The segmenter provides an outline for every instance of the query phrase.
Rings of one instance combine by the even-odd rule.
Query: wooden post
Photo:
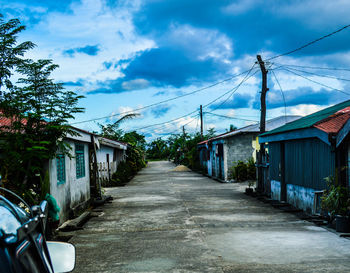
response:
[[[203,118],[202,105],[200,105],[200,115],[201,129],[201,139],[203,139]]]
[[[93,171],[92,169],[93,175],[93,179],[94,187],[95,185],[97,191],[96,192],[98,196],[96,196],[102,198],[101,183],[100,179],[99,178],[98,168],[97,161],[97,154],[95,140],[94,135],[91,135],[91,141],[93,148],[92,152],[93,166]]]
[[[260,126],[260,134],[264,133],[266,128],[265,129],[266,119],[266,94],[268,90],[267,85],[267,74],[268,72],[265,67],[265,64],[260,55],[257,55],[257,59],[262,73],[262,87],[260,100],[261,104]],[[264,185],[262,161],[263,155],[265,151],[264,143],[260,143],[260,150],[258,154],[257,162],[258,170],[258,177],[257,190],[260,192],[264,192]]]

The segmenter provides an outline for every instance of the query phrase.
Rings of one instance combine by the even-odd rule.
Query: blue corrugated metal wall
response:
[[[281,180],[280,172],[281,154],[280,142],[272,142],[268,144],[269,158],[270,165],[269,168],[269,172],[270,180],[274,180],[279,181]]]
[[[335,173],[335,153],[331,151],[331,147],[320,140],[315,138],[308,139],[304,139],[288,141],[285,142],[285,180],[286,184],[292,184],[308,188],[312,188],[316,190],[322,190],[326,188],[326,182],[324,178]],[[269,143],[270,165],[270,178],[273,180],[281,181],[280,171],[281,157],[281,142]]]
[[[315,189],[318,190],[326,189],[326,182],[324,178],[330,175],[334,175],[335,165],[335,153],[331,151],[331,147],[320,140],[315,138],[316,139],[307,139],[288,141],[285,144],[285,161],[286,171],[285,176],[286,184],[292,184]]]

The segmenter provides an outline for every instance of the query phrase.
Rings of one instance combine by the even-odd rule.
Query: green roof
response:
[[[267,132],[260,135],[261,136],[266,136],[285,132],[290,131],[302,129],[311,127],[311,126],[320,121],[341,110],[345,108],[350,106],[350,100],[343,102],[333,106],[314,113],[310,115],[301,118],[292,122],[286,124],[273,130]]]

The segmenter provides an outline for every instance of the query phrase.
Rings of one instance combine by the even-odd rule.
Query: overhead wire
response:
[[[286,118],[287,114],[286,107],[287,109],[286,102],[284,92],[280,83],[276,75],[273,70],[269,70],[273,73],[272,74],[274,77],[279,87],[280,91],[281,92],[284,104],[285,120],[287,122]]]
[[[328,75],[324,75],[312,72],[302,70],[293,68],[290,68],[289,66],[285,66],[289,68],[288,69],[299,72],[307,74],[316,76],[321,77],[334,79],[344,81],[350,81],[350,79],[341,78],[333,76]]]
[[[241,118],[228,116],[227,115],[223,115],[210,112],[204,112],[204,113],[220,117],[231,119],[246,121],[256,122],[260,122],[256,120],[254,120]]]
[[[71,125],[79,124],[89,122],[110,118],[116,116],[120,116],[132,113],[143,110],[162,104],[181,98],[200,92],[229,81],[244,74],[251,70],[247,70],[242,72],[220,81],[219,81],[204,87],[200,88],[188,93],[184,94],[155,103],[141,107],[128,111],[121,113],[108,115],[103,117],[95,118],[83,121],[75,122],[71,123]]]
[[[288,69],[289,68],[284,68],[282,69],[298,76],[303,78],[311,82],[315,83],[319,85],[327,88],[330,89],[340,92],[347,95],[350,95],[350,93],[344,91],[327,85],[311,79],[307,77],[293,71]]]
[[[289,64],[282,64],[274,63],[279,65],[282,66],[294,67],[310,69],[325,70],[343,71],[345,71],[350,72],[350,68],[343,68],[327,67],[310,66],[295,65]]]
[[[286,52],[269,58],[264,61],[270,61],[277,58],[284,56],[289,55],[305,48],[320,41],[329,37],[346,29],[350,27],[350,23],[349,25],[344,26],[330,33],[320,37],[301,46],[292,50]]]
[[[231,92],[236,92],[241,85],[247,80],[248,80],[247,75],[249,75],[255,66],[256,64],[254,63],[250,69],[245,72],[248,72],[246,76],[242,79],[240,83],[233,88],[216,98],[210,102],[203,106],[203,108],[207,107],[226,95]],[[167,121],[149,125],[141,127],[131,130],[132,131],[136,130],[140,130],[148,128],[165,124],[170,123],[171,123],[180,119],[191,115],[197,112],[198,111],[197,109],[191,112],[174,119]]]

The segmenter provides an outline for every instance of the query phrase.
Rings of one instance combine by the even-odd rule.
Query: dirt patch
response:
[[[180,165],[175,168],[170,171],[181,172],[187,172],[191,171],[189,168],[183,165]]]

